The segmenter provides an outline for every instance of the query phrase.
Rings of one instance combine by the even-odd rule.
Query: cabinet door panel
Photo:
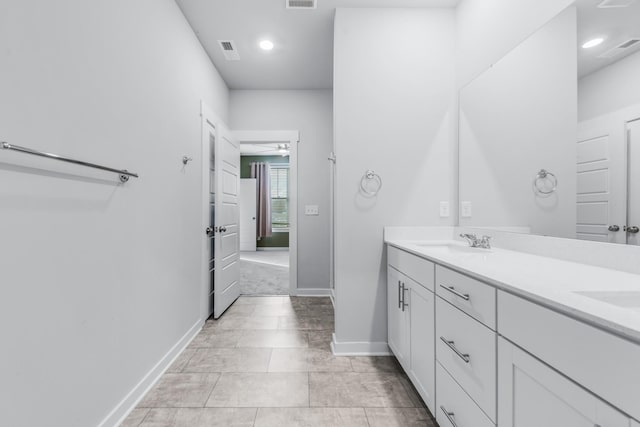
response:
[[[434,402],[435,384],[435,352],[434,329],[435,325],[434,294],[420,286],[411,286],[410,291],[410,344],[411,364],[410,377],[430,411],[435,414]]]
[[[498,372],[499,379],[498,394],[499,420],[501,427],[593,427],[597,425],[609,427],[629,427],[629,419],[625,416],[590,393],[549,367],[501,337],[499,337]]]
[[[388,324],[388,345],[399,360],[401,359],[399,341],[401,337],[401,311],[399,310],[401,283],[401,278],[400,273],[390,266],[388,266],[387,288]]]

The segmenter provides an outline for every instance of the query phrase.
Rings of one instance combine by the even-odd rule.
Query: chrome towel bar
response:
[[[54,154],[35,150],[28,148],[15,145],[2,141],[1,146],[3,149],[12,150],[20,152],[39,156],[58,160],[83,166],[94,168],[119,174],[120,181],[124,183],[128,181],[130,177],[139,178],[138,174],[127,171],[108,167],[88,162],[68,158]]]

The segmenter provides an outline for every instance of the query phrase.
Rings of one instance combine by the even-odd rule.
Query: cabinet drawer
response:
[[[433,292],[434,290],[434,264],[431,262],[424,259],[391,246],[387,246],[387,254],[388,264],[392,266],[407,276]]]
[[[496,351],[496,333],[440,298],[436,298],[436,358],[447,371],[488,416],[494,422],[496,418]]]
[[[500,312],[498,330],[500,334],[551,366],[555,369],[619,409],[636,418],[640,418],[640,370],[637,365],[640,360],[640,346],[574,319],[513,295],[500,291],[498,295],[498,308]]]
[[[436,266],[436,293],[441,297],[471,316],[489,327],[495,330],[496,322],[496,288],[441,266]]]
[[[460,387],[438,362],[436,365],[436,420],[441,427],[495,427],[493,423]],[[445,413],[448,413],[451,418],[452,423]]]

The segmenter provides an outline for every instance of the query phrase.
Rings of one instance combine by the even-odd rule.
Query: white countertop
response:
[[[498,288],[523,297],[638,343],[640,343],[640,275],[521,252],[499,248],[485,249],[470,248],[463,242],[452,240],[412,240],[386,239],[385,243],[427,259],[441,265],[446,266],[493,285]],[[597,299],[580,293],[596,292]],[[616,302],[614,303],[604,302],[603,299]]]

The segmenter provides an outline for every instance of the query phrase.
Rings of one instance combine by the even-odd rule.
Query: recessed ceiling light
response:
[[[587,49],[590,48],[600,45],[604,40],[603,38],[595,38],[593,39],[588,41],[583,44],[582,47],[583,48]]]
[[[274,43],[268,40],[263,40],[259,42],[259,44],[260,48],[267,51],[272,50],[274,47]]]

